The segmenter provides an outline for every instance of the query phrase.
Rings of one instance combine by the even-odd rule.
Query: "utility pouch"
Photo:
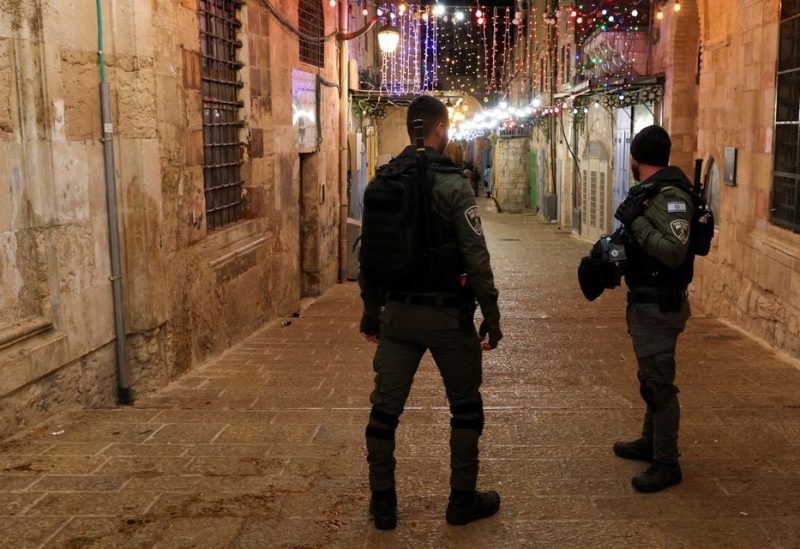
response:
[[[659,287],[659,308],[662,313],[673,312],[677,312],[681,310],[682,304],[685,294],[685,290],[682,288],[666,284]]]

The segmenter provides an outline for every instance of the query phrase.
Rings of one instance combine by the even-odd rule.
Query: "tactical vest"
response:
[[[626,246],[626,253],[628,261],[625,272],[626,283],[630,288],[641,287],[651,287],[658,288],[664,286],[683,288],[689,285],[693,280],[695,255],[690,248],[682,264],[675,268],[670,268],[655,258],[646,253],[634,238],[629,237]],[[688,194],[683,185],[674,181],[666,181],[659,184],[656,192],[660,192],[664,187],[671,186],[677,187]],[[696,207],[691,200],[686,202],[692,203],[692,208]]]

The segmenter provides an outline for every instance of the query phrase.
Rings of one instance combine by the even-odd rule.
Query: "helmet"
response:
[[[611,236],[603,235],[593,247],[589,256],[583,257],[578,269],[578,278],[581,289],[587,300],[593,301],[602,294],[606,288],[611,289],[619,286],[626,262],[625,247],[619,240],[621,232]]]
[[[587,300],[593,301],[602,294],[605,288],[605,278],[604,273],[608,265],[600,260],[585,255],[581,260],[578,270],[578,277],[580,286],[583,293]]]

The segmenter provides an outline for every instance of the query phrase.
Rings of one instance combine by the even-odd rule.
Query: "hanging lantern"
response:
[[[396,27],[389,25],[385,25],[378,31],[378,39],[380,50],[385,53],[393,53],[397,48],[400,41],[400,34]]]

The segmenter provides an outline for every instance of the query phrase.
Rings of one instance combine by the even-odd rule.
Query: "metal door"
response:
[[[615,124],[616,130],[614,136],[614,180],[612,184],[613,190],[613,196],[612,217],[618,207],[626,197],[630,186],[630,170],[629,163],[630,145],[632,121],[632,108],[615,109]],[[613,219],[613,228],[617,229],[620,224],[616,219]]]

